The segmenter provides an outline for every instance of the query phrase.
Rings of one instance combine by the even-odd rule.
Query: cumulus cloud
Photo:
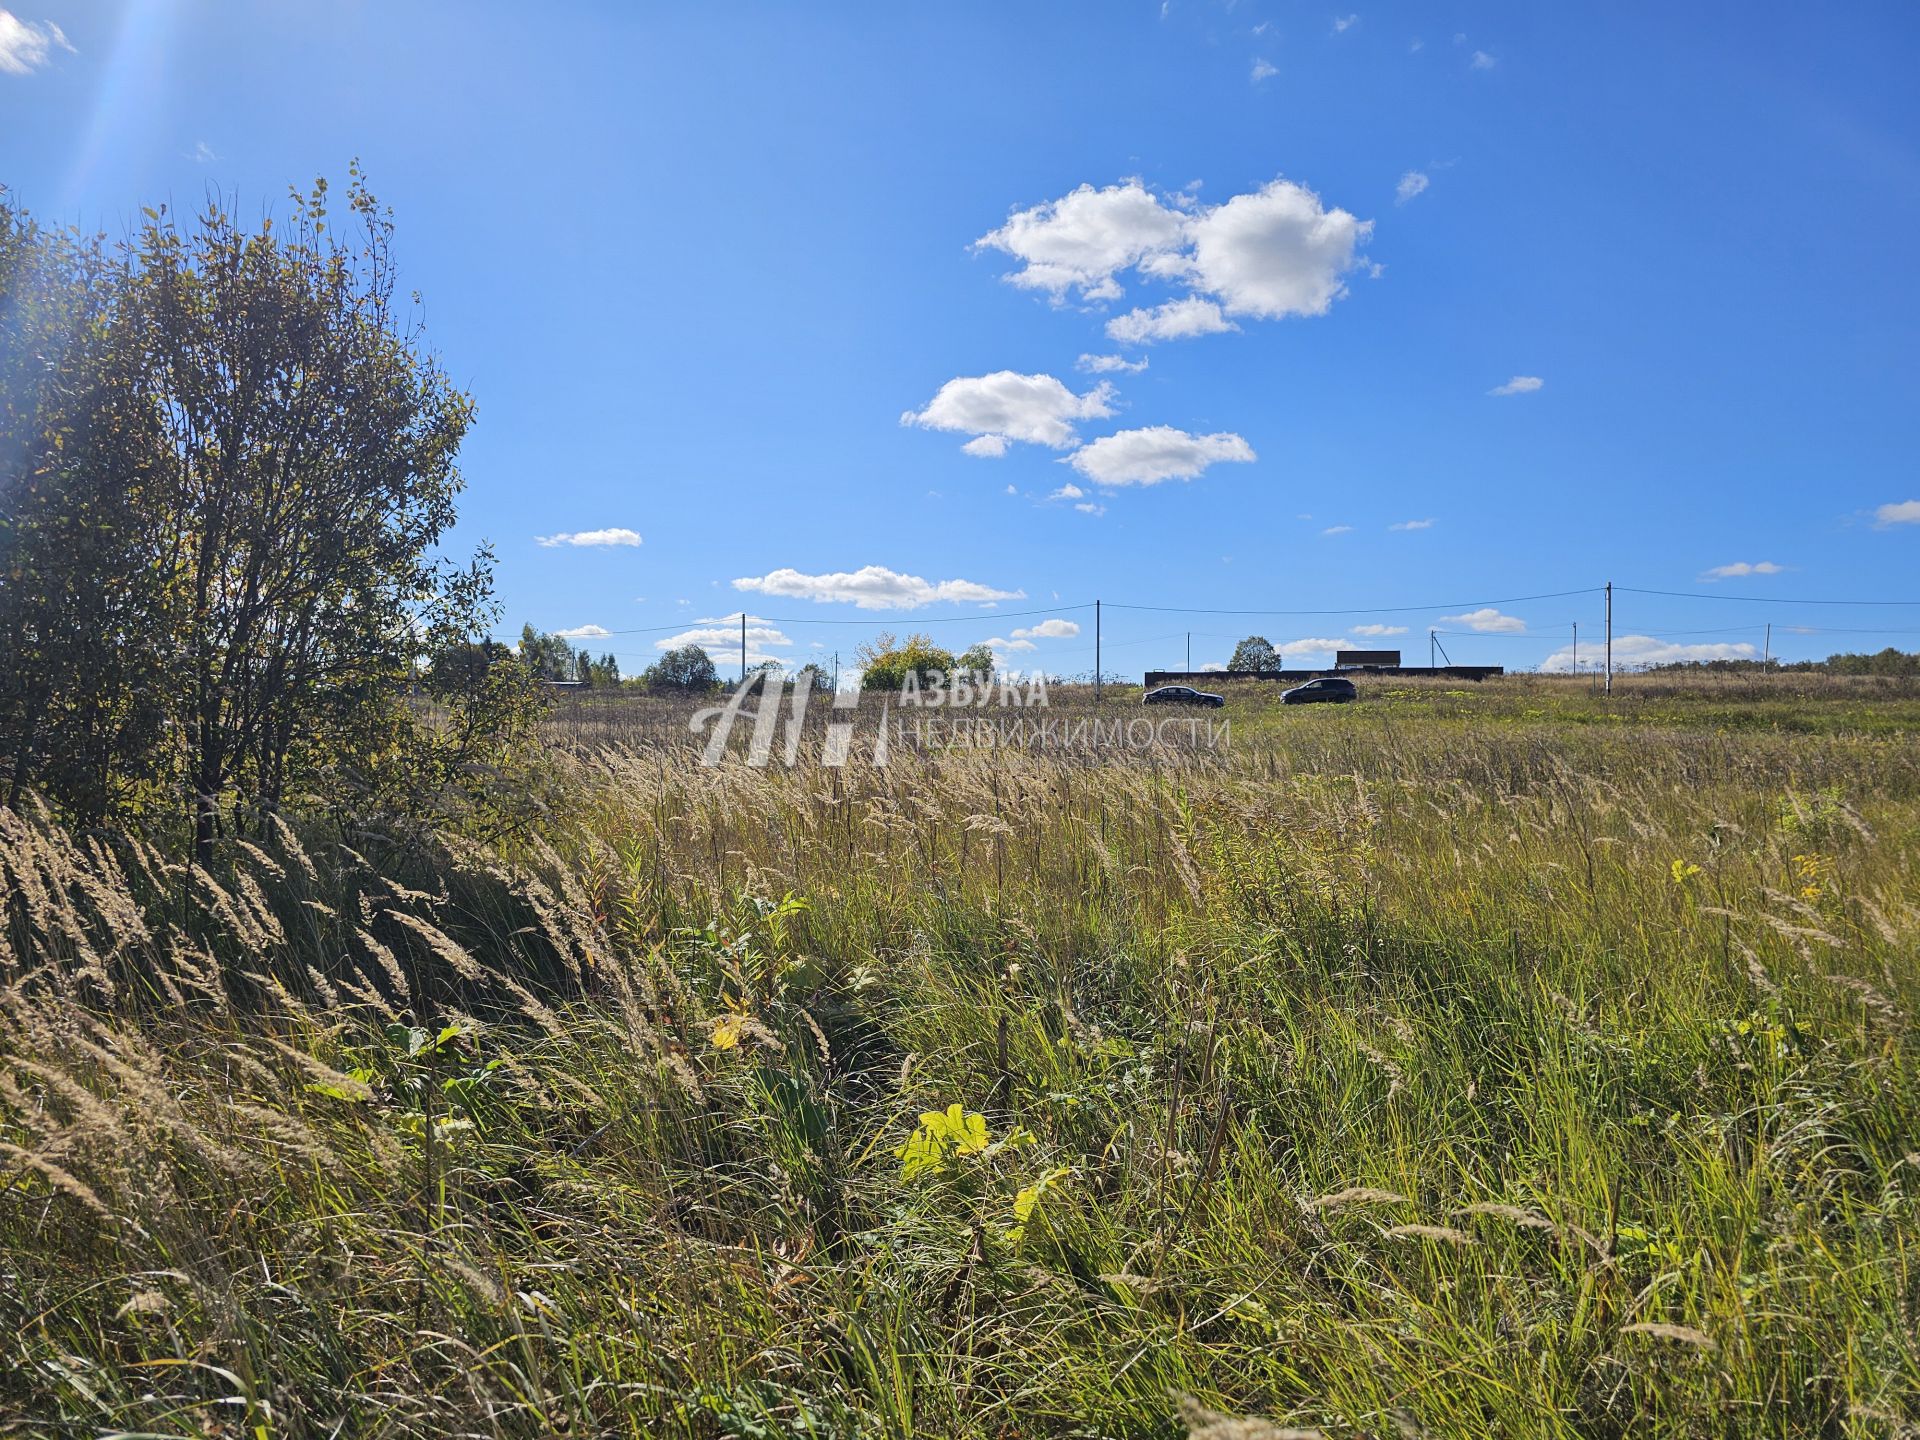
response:
[[[1078,512],[1096,517],[1104,515],[1107,507],[1099,503],[1088,501],[1082,501],[1074,505],[1074,509]]]
[[[1495,57],[1482,50],[1474,50],[1470,60],[1470,68],[1477,70],[1489,70],[1495,67],[1498,63]]]
[[[964,453],[977,458],[1000,458],[1005,455],[1010,443],[1006,436],[996,434],[980,435],[964,443],[961,448]]]
[[[1354,527],[1350,525],[1339,524],[1324,528],[1320,533],[1324,536],[1332,536],[1351,533]]]
[[[1021,268],[1007,277],[1014,285],[1043,290],[1060,299],[1072,288],[1089,300],[1116,299],[1122,292],[1115,276],[1121,270],[1180,246],[1185,217],[1162,203],[1136,178],[1099,190],[1085,183],[1063,198],[1012,213],[1005,225],[978,240],[975,246],[1003,251],[1022,262]]]
[[[857,571],[808,575],[791,568],[776,569],[764,576],[735,578],[732,582],[735,589],[821,603],[847,603],[863,609],[913,609],[933,603],[986,603],[1025,598],[1024,590],[1003,591],[960,578],[931,582],[921,577],[895,572],[885,567],[869,565]]]
[[[550,536],[535,537],[538,544],[549,548],[562,546],[585,547],[601,547],[638,546],[642,544],[642,537],[632,529],[621,527],[613,527],[580,532],[564,532]]]
[[[1252,63],[1250,74],[1251,83],[1258,84],[1279,73],[1278,68],[1263,58],[1257,58]]]
[[[1124,344],[1144,344],[1159,340],[1187,338],[1236,330],[1237,326],[1225,317],[1216,302],[1191,296],[1149,308],[1138,308],[1109,320],[1105,328],[1109,338]]]
[[[1903,502],[1894,502],[1881,505],[1875,511],[1876,524],[1882,527],[1903,524],[1920,524],[1920,499],[1911,499]]]
[[[1002,371],[979,377],[962,377],[947,381],[922,410],[904,412],[900,423],[930,429],[971,434],[978,438],[962,448],[975,456],[999,456],[1011,440],[1064,449],[1076,443],[1075,424],[1082,419],[1110,417],[1113,389],[1105,382],[1079,396],[1051,375]]]
[[[1191,480],[1213,464],[1223,462],[1249,463],[1258,457],[1242,436],[1228,432],[1199,436],[1165,425],[1122,431],[1093,440],[1067,459],[1074,469],[1102,486],[1151,485],[1170,479]]]
[[[580,626],[565,628],[552,632],[558,637],[572,640],[605,638],[611,635],[611,631],[597,624],[586,624]]]
[[[1715,567],[1703,572],[1700,578],[1704,581],[1716,581],[1721,579],[1773,575],[1784,573],[1786,567],[1771,561],[1754,562],[1736,562]]]
[[[1407,632],[1407,627],[1375,623],[1352,626],[1352,633],[1359,636],[1374,638],[1403,634]]]
[[[1342,649],[1349,648],[1351,642],[1343,638],[1311,637],[1300,637],[1275,644],[1275,650],[1285,657],[1302,653],[1317,655],[1330,655]]]
[[[1019,637],[1016,631],[1016,638],[993,637],[977,642],[999,653],[1017,651],[1033,651],[1038,647],[1030,640]]]
[[[1025,640],[1040,638],[1074,638],[1082,632],[1079,623],[1056,617],[1045,620],[1034,626],[1014,629],[1011,633],[1013,638]]]
[[[1281,178],[1212,207],[1198,205],[1186,194],[1162,200],[1135,178],[1099,191],[1085,184],[1066,197],[1014,213],[1005,225],[980,239],[976,246],[1003,251],[1021,263],[1007,278],[1011,283],[1048,292],[1058,301],[1074,290],[1085,300],[1115,300],[1123,293],[1118,276],[1129,269],[1148,279],[1183,285],[1197,298],[1213,302],[1217,311],[1182,310],[1183,324],[1225,328],[1225,317],[1273,318],[1322,315],[1346,292],[1345,276],[1363,263],[1357,253],[1371,236],[1372,225],[1339,208],[1327,208],[1311,189]],[[1141,330],[1141,340],[1209,332],[1178,327],[1159,307],[1117,319]]]
[[[1526,623],[1522,619],[1504,614],[1493,607],[1483,607],[1460,615],[1441,617],[1440,623],[1444,625],[1459,625],[1476,632],[1508,634],[1521,633],[1526,630]]]
[[[1104,355],[1082,354],[1076,365],[1080,370],[1093,373],[1138,373],[1148,369],[1149,361],[1145,356],[1131,361],[1120,355]]]
[[[1076,500],[1084,497],[1086,493],[1081,487],[1069,482],[1049,494],[1048,499],[1057,499]]]
[[[1195,289],[1219,297],[1227,314],[1270,318],[1323,315],[1346,291],[1344,276],[1356,263],[1356,250],[1371,236],[1372,221],[1361,221],[1345,210],[1324,208],[1315,192],[1278,178],[1255,192],[1236,196],[1195,216],[1188,226],[1193,250],[1185,268]]]
[[[1544,382],[1541,377],[1533,376],[1516,375],[1507,382],[1490,390],[1488,395],[1505,397],[1538,392],[1543,386]]]
[[[1343,33],[1359,23],[1360,16],[1356,13],[1339,17],[1335,17],[1332,22],[1332,31],[1336,34]]]
[[[1403,174],[1396,187],[1396,203],[1402,205],[1426,191],[1430,184],[1430,178],[1424,173],[1416,171],[1408,171]]]
[[[1387,529],[1394,532],[1409,532],[1425,530],[1433,527],[1436,522],[1433,518],[1423,518],[1391,523]]]
[[[1678,644],[1645,635],[1623,635],[1613,639],[1613,660],[1616,670],[1690,661],[1756,659],[1760,652],[1750,643]],[[1552,653],[1539,667],[1545,673],[1572,673],[1575,650],[1569,645]],[[1598,669],[1599,653],[1591,643],[1583,651],[1582,672]]]
[[[0,9],[0,71],[22,77],[47,64],[55,49],[75,53],[60,27],[50,21],[36,22],[22,21],[5,9]]]

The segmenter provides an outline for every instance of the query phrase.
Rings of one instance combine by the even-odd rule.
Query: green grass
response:
[[[1907,1435],[1920,1393],[1920,1075],[1911,1019],[1920,1000],[1920,757],[1912,696],[1896,687],[1830,686],[1762,695],[1629,680],[1610,702],[1571,682],[1516,680],[1465,689],[1416,682],[1346,710],[1288,711],[1236,694],[1229,751],[1209,756],[897,755],[889,769],[701,769],[684,746],[685,709],[632,701],[560,719],[556,805],[541,841],[514,854],[377,850],[364,837],[272,836],[190,906],[165,856],[0,814],[13,932],[0,1015],[1,1412],[27,1434],[1261,1436],[1290,1426],[1340,1437]]]

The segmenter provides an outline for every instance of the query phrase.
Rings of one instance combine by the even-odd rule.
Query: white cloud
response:
[[[1275,643],[1275,649],[1284,657],[1302,652],[1310,654],[1331,654],[1341,649],[1350,648],[1351,642],[1342,638],[1312,637],[1303,637]]]
[[[1391,532],[1409,532],[1420,531],[1432,528],[1436,522],[1431,518],[1424,518],[1392,523],[1388,528]]]
[[[1484,607],[1460,615],[1440,617],[1440,624],[1457,624],[1476,632],[1507,634],[1523,633],[1526,629],[1526,622],[1516,617],[1506,615],[1492,607]]]
[[[1332,31],[1336,34],[1343,33],[1359,23],[1360,16],[1356,13],[1340,17],[1335,17],[1332,22]]]
[[[935,603],[983,603],[1025,598],[1023,590],[1003,591],[960,578],[934,582],[871,565],[856,571],[809,575],[790,568],[775,569],[764,576],[735,578],[732,582],[735,589],[822,603],[849,603],[863,609],[912,609]]]
[[[1185,193],[1164,201],[1135,179],[1098,191],[1084,185],[1064,198],[1014,213],[1006,225],[976,243],[1014,256],[1022,265],[1007,277],[1014,284],[1048,291],[1057,300],[1073,289],[1087,300],[1113,300],[1122,294],[1118,273],[1131,267],[1147,278],[1183,285],[1198,297],[1212,300],[1228,316],[1323,315],[1346,291],[1345,276],[1364,262],[1355,253],[1371,236],[1372,224],[1338,208],[1327,209],[1312,190],[1281,178],[1213,207],[1196,206]],[[1163,338],[1147,319],[1135,318],[1151,338]]]
[[[1149,360],[1145,357],[1131,361],[1120,355],[1105,355],[1081,354],[1076,367],[1084,372],[1099,373],[1138,373],[1148,369]]]
[[[579,626],[561,629],[553,632],[556,636],[572,640],[605,638],[611,635],[611,631],[597,624],[587,624]]]
[[[1005,455],[1010,443],[1006,436],[995,434],[980,435],[960,446],[963,452],[976,458],[1000,458]]]
[[[1490,390],[1488,395],[1504,397],[1537,392],[1543,387],[1544,382],[1542,378],[1535,376],[1516,375],[1507,382]]]
[[[1418,171],[1408,171],[1403,174],[1396,187],[1396,203],[1403,205],[1424,192],[1429,188],[1430,180],[1426,174]]]
[[[1324,528],[1320,533],[1324,536],[1332,536],[1349,533],[1354,529],[1351,525],[1340,524]]]
[[[1920,524],[1920,500],[1911,499],[1903,502],[1896,502],[1880,505],[1875,512],[1876,524],[1883,527],[1900,524]]]
[[[1477,70],[1489,70],[1495,67],[1498,62],[1495,57],[1482,50],[1474,50],[1470,60],[1470,68]]]
[[[962,448],[975,456],[995,456],[1004,453],[1007,441],[1022,441],[1064,450],[1076,442],[1074,426],[1081,419],[1110,417],[1113,389],[1105,381],[1083,395],[1076,395],[1058,379],[1046,374],[1023,375],[1009,370],[978,377],[960,377],[946,382],[923,410],[904,412],[900,423],[931,429],[972,434],[978,438]],[[980,440],[999,443],[975,448]]]
[[[1074,287],[1088,300],[1115,299],[1122,293],[1115,273],[1151,256],[1179,247],[1184,217],[1166,206],[1136,178],[1098,190],[1085,183],[1063,198],[1011,213],[1006,224],[977,241],[976,246],[1000,250],[1021,261],[1023,266],[1006,278],[1015,285],[1047,291],[1058,299]]]
[[[1089,442],[1067,459],[1073,468],[1102,486],[1149,485],[1176,478],[1189,481],[1217,462],[1254,462],[1256,456],[1250,445],[1239,435],[1228,432],[1198,436],[1166,425],[1121,431]]]
[[[48,63],[55,48],[75,53],[60,27],[50,21],[34,23],[22,21],[5,9],[0,9],[0,72],[24,76]]]
[[[1015,631],[1016,638],[993,637],[977,642],[997,652],[1024,651],[1032,651],[1037,648],[1031,640],[1019,638],[1020,632]]]
[[[1251,83],[1258,84],[1279,73],[1278,68],[1263,58],[1256,57],[1252,64],[1250,72]]]
[[[1256,192],[1240,195],[1198,215],[1188,225],[1193,250],[1187,268],[1194,289],[1219,297],[1227,313],[1271,318],[1323,315],[1346,291],[1343,276],[1356,265],[1355,250],[1371,236],[1372,221],[1361,221],[1345,210],[1324,208],[1314,191],[1278,178]]]
[[[196,144],[194,150],[185,157],[198,164],[206,164],[215,163],[221,159],[205,140],[198,140]]]
[[[1084,497],[1086,492],[1078,486],[1070,482],[1068,482],[1049,494],[1048,499],[1061,499],[1076,500]]]
[[[1700,578],[1705,581],[1754,576],[1776,575],[1784,572],[1786,567],[1770,561],[1755,562],[1736,562],[1712,568],[1704,572]]]
[[[1676,644],[1645,635],[1615,636],[1613,643],[1613,661],[1616,669],[1635,668],[1667,663],[1756,658],[1759,652],[1751,643]],[[1545,673],[1571,673],[1573,666],[1574,648],[1570,644],[1552,653],[1539,667]],[[1601,650],[1590,642],[1581,651],[1581,670],[1586,673],[1601,668]]]
[[[635,531],[620,526],[582,532],[565,532],[550,536],[536,537],[538,545],[549,548],[561,546],[588,547],[640,546],[643,538]]]
[[[1359,636],[1375,638],[1403,634],[1407,632],[1407,627],[1373,623],[1352,626],[1352,633]]]
[[[1081,626],[1076,622],[1056,617],[1045,620],[1034,626],[1014,629],[1011,633],[1014,639],[1059,638],[1072,638],[1081,634]]]
[[[1075,504],[1074,509],[1079,512],[1096,517],[1104,515],[1107,509],[1104,505],[1088,501]]]
[[[1124,344],[1144,344],[1159,340],[1187,338],[1236,330],[1236,326],[1224,316],[1215,302],[1198,297],[1190,296],[1149,308],[1138,308],[1109,320],[1105,328],[1109,338]]]

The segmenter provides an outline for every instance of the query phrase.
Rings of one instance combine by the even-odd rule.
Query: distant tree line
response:
[[[1787,662],[1746,659],[1723,659],[1675,662],[1647,667],[1647,673],[1690,672],[1733,673],[1789,672],[1863,676],[1920,677],[1920,652],[1903,652],[1891,646],[1874,653],[1835,653],[1823,659]]]

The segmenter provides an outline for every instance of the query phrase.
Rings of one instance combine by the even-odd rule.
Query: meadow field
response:
[[[893,750],[889,764],[702,765],[688,704],[617,694],[560,701],[506,826],[413,836],[271,820],[200,868],[152,836],[64,829],[33,807],[0,811],[8,931],[0,955],[0,1433],[41,1436],[1284,1437],[1899,1437],[1920,1422],[1920,683],[1812,676],[1647,676],[1602,694],[1584,679],[1370,682],[1359,705],[1289,710],[1236,690],[1217,748]],[[1055,689],[1060,715],[1138,716],[1137,691]]]

